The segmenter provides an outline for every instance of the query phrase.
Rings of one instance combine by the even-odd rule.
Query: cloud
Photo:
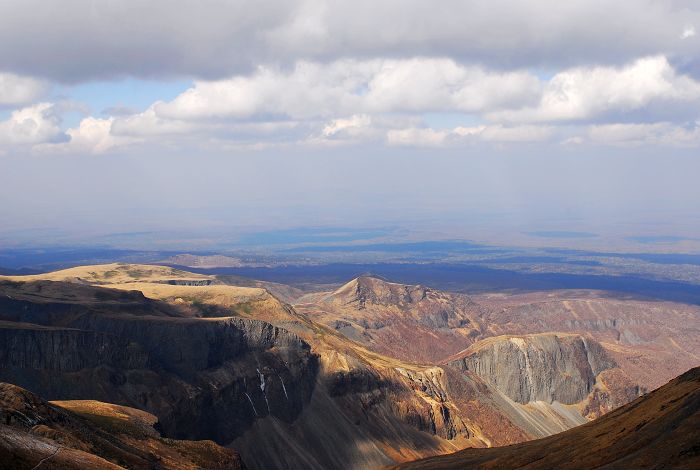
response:
[[[68,83],[129,76],[164,79],[176,76],[212,80],[252,71],[261,65],[291,65],[303,60],[325,62],[347,59],[406,59],[418,56],[450,58],[461,64],[474,64],[495,69],[545,68],[549,69],[596,64],[620,64],[641,56],[662,54],[683,61],[697,58],[700,45],[695,41],[680,40],[679,33],[700,20],[697,4],[666,0],[649,1],[640,6],[638,0],[605,1],[601,0],[535,0],[516,2],[505,0],[445,0],[437,3],[418,0],[357,0],[353,2],[333,2],[329,0],[250,0],[193,2],[181,0],[119,1],[66,0],[59,2],[27,0],[0,3],[0,61],[7,71]],[[38,30],[42,34],[26,34]]]
[[[0,122],[0,143],[8,146],[23,145],[30,145],[43,143],[64,141],[66,137],[61,128],[61,118],[57,113],[56,105],[52,103],[39,103],[12,112],[10,118]]]
[[[700,123],[691,123],[685,126],[681,126],[667,122],[657,123],[639,123],[635,124],[619,123],[593,126],[589,129],[588,136],[592,142],[601,144],[623,146],[658,145],[681,147],[694,147],[700,145]]]
[[[363,114],[359,114],[343,119],[335,119],[333,120],[323,127],[322,134],[324,137],[329,138],[340,136],[347,136],[354,137],[363,136],[370,127],[371,129],[372,119],[369,115]]]
[[[233,144],[251,149],[274,145],[337,145],[370,142],[381,145],[456,146],[475,143],[542,142],[580,143],[592,142],[618,145],[623,139],[605,138],[603,126],[584,139],[576,129],[564,130],[562,124],[574,121],[574,127],[588,124],[620,124],[621,117],[633,122],[637,116],[648,122],[667,122],[666,115],[673,114],[678,120],[697,119],[697,105],[700,98],[700,84],[691,78],[677,73],[665,57],[640,58],[622,67],[577,67],[561,71],[548,80],[542,80],[525,71],[502,72],[462,65],[450,59],[420,58],[394,60],[344,60],[327,63],[302,61],[290,69],[261,67],[249,75],[238,75],[225,80],[196,81],[193,86],[170,101],[157,101],[142,112],[84,120],[79,127],[66,132],[72,143],[55,147],[98,153],[129,144],[152,144],[172,148],[186,144],[194,148],[223,148]],[[428,127],[426,115],[434,113],[452,113],[456,120],[446,129]],[[687,146],[695,140],[686,133],[677,133]],[[671,145],[668,137],[653,140],[655,144]]]
[[[665,57],[658,56],[639,59],[623,67],[590,67],[569,69],[559,72],[547,83],[537,106],[491,113],[488,118],[496,121],[517,122],[545,122],[594,119],[606,114],[622,114],[637,111],[656,103],[673,103],[683,106],[695,106],[694,102],[700,99],[700,83],[687,76],[678,75]]]
[[[326,119],[330,117],[366,113],[413,113],[433,111],[456,111],[471,113],[527,104],[536,101],[540,92],[540,81],[531,74],[523,71],[507,72],[486,71],[480,67],[459,65],[451,59],[415,58],[404,60],[344,60],[328,63],[301,61],[289,70],[261,67],[251,76],[236,76],[226,80],[196,82],[194,86],[170,102],[156,103],[153,108],[156,115],[163,118],[187,120],[197,120],[231,118],[242,119],[257,118]]]
[[[472,127],[459,127],[449,130],[437,130],[429,128],[414,128],[390,130],[387,134],[387,144],[397,146],[459,146],[479,142],[502,143],[522,143],[547,141],[553,134],[553,129],[548,126],[535,126],[531,125],[521,126],[484,125]]]
[[[49,86],[45,81],[17,75],[12,73],[0,73],[0,107],[5,106],[12,106],[34,102],[41,98],[48,90]]]
[[[40,145],[36,147],[36,151],[51,153],[55,152],[81,154],[100,154],[121,146],[128,145],[139,141],[134,138],[114,135],[111,130],[115,118],[101,119],[92,117],[88,117],[80,121],[78,127],[66,130],[66,134],[70,139],[66,142]]]

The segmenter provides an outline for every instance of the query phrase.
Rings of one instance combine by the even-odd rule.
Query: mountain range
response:
[[[700,308],[691,305],[625,297],[608,292],[584,290],[466,295],[364,275],[331,289],[307,292],[285,285],[228,276],[198,274],[171,267],[120,263],[78,267],[44,274],[0,277],[0,373],[3,422],[0,431],[11,438],[1,450],[16,462],[15,468],[30,468],[42,459],[101,459],[105,466],[180,468],[236,468],[376,468],[476,448],[531,444],[590,427],[624,410],[626,405],[700,363]],[[35,411],[30,420],[19,419],[28,407]]]

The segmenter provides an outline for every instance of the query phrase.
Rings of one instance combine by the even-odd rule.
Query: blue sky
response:
[[[129,112],[134,113],[142,111],[158,100],[171,100],[192,86],[192,80],[149,80],[131,77],[126,78],[106,81],[92,81],[68,85],[62,84],[57,84],[52,87],[49,97],[51,101],[68,100],[85,105],[86,114],[102,117],[106,117],[119,112]],[[67,128],[78,126],[85,113],[76,110],[63,115],[63,126]]]
[[[408,235],[486,238],[540,231],[593,231],[624,239],[644,235],[690,237],[699,231],[698,189],[691,176],[699,174],[700,110],[700,6],[691,1],[598,1],[444,1],[437,5],[416,1],[357,1],[351,6],[320,0],[253,2],[124,1],[120,3],[79,0],[51,3],[30,0],[0,4],[0,198],[13,201],[1,210],[0,240],[18,243],[28,233],[102,234],[117,231],[198,229],[241,232],[316,225],[371,227],[398,226]]]

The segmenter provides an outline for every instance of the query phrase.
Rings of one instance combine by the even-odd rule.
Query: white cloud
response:
[[[82,154],[100,154],[108,151],[116,147],[122,146],[137,142],[137,139],[120,136],[115,136],[111,131],[114,120],[114,118],[102,119],[92,117],[88,117],[80,121],[78,127],[69,129],[65,132],[70,137],[70,141],[57,144],[45,144],[36,149],[45,152],[66,152]]]
[[[365,114],[360,114],[358,115],[354,115],[349,118],[343,119],[336,119],[324,126],[322,133],[324,137],[333,137],[339,135],[346,135],[355,136],[360,134],[371,126],[372,120],[370,116]]]
[[[61,121],[60,117],[56,112],[54,103],[39,103],[12,112],[10,118],[4,121],[0,122],[0,143],[11,146],[14,145],[28,145],[65,140],[65,135],[62,131],[60,125]]]
[[[25,104],[38,100],[45,94],[48,89],[48,85],[45,81],[17,75],[12,73],[0,73],[0,106]]]
[[[557,73],[546,85],[538,106],[499,112],[490,113],[489,117],[496,121],[519,122],[536,121],[543,122],[592,119],[607,113],[626,113],[642,109],[654,103],[675,103],[684,106],[693,106],[692,101],[697,101],[700,97],[700,83],[687,76],[678,75],[665,57],[659,56],[639,59],[621,68],[607,67],[598,67],[576,68]]]
[[[528,104],[536,100],[540,92],[540,81],[531,74],[523,71],[507,72],[489,72],[479,67],[461,65],[449,59],[439,59],[422,58],[397,61],[384,61],[367,85],[367,92],[364,98],[366,109],[383,112],[389,111],[393,112],[404,111],[410,112],[425,111],[458,111],[470,113]]]
[[[418,58],[406,60],[335,61],[327,64],[303,61],[298,63],[290,70],[261,67],[252,75],[211,82],[200,81],[169,103],[156,103],[152,109],[158,117],[185,120],[234,118],[239,119],[284,117],[294,119],[324,119],[351,114],[441,111],[480,112],[532,103],[538,98],[540,91],[539,79],[526,72],[488,72],[479,67],[465,67],[449,59]]]
[[[151,106],[143,112],[132,115],[115,118],[111,126],[112,132],[117,135],[121,136],[136,137],[152,137],[179,134],[185,134],[193,131],[198,127],[194,124],[175,119],[160,117],[155,109],[160,105],[160,101]]]
[[[688,26],[684,28],[682,33],[681,34],[681,39],[688,39],[693,37],[696,35],[696,31],[694,27],[692,26]]]

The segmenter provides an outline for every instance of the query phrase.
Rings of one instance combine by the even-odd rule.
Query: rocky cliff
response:
[[[120,293],[94,287],[85,298],[85,287],[64,284],[61,291],[76,295],[73,301],[45,302],[20,297],[25,289],[35,292],[35,286],[5,286],[5,295],[0,298],[0,346],[0,379],[17,383],[52,399],[94,399],[122,404],[146,410],[158,416],[162,429],[168,436],[192,439],[209,438],[225,445],[249,428],[255,420],[270,415],[286,421],[293,421],[309,400],[316,380],[317,359],[305,342],[295,335],[265,322],[238,318],[199,319],[176,317],[177,310],[154,301],[144,302],[138,315],[131,294],[123,298],[124,313],[118,313]],[[96,288],[101,296],[116,299],[112,305],[107,300],[94,307],[91,303]],[[7,319],[31,320],[35,323],[11,322]]]
[[[473,345],[459,358],[452,361],[448,364],[459,369],[472,372],[517,403],[524,404],[535,401],[558,402],[566,404],[578,403],[588,396],[596,382],[596,378],[602,371],[616,366],[598,342],[577,335],[547,334],[512,336],[489,338]]]

